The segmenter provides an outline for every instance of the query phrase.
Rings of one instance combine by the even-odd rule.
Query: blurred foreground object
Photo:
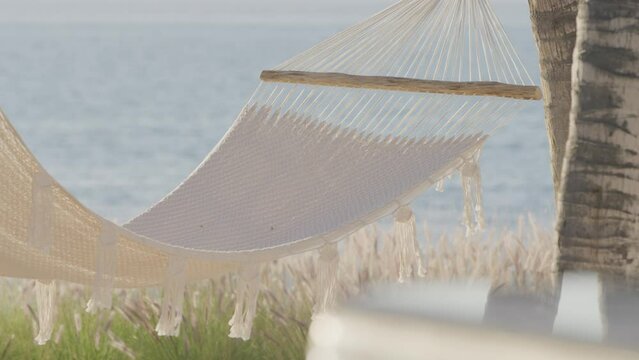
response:
[[[502,285],[492,286],[488,283],[417,283],[400,286],[389,286],[377,288],[339,311],[316,318],[310,329],[310,344],[307,359],[474,359],[635,359],[639,357],[639,322],[635,321],[639,302],[639,291],[629,284],[587,273],[569,273],[564,275],[561,286],[541,291],[530,292],[523,287]]]

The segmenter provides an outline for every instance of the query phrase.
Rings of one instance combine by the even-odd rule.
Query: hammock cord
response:
[[[417,237],[416,226],[416,220],[413,212],[409,207],[405,206],[398,209],[395,215],[394,233],[395,249],[395,255],[398,265],[398,281],[402,283],[415,276],[423,276],[424,272],[419,245]]]
[[[163,297],[160,312],[160,318],[156,327],[156,331],[159,336],[178,336],[180,331],[180,327],[182,320],[182,311],[186,281],[186,263],[184,258],[180,256],[174,255],[169,258],[166,270],[165,280],[163,288]]]
[[[36,248],[45,253],[49,252],[53,242],[53,189],[54,181],[44,169],[39,169],[33,179],[31,197],[31,217],[28,232],[27,241],[32,247]]]
[[[86,312],[94,313],[101,309],[110,309],[112,306],[112,299],[113,279],[115,275],[117,256],[117,248],[118,228],[113,224],[103,219],[101,226],[101,230],[96,249],[96,270],[92,296],[87,305]]]
[[[331,308],[335,301],[335,288],[339,263],[339,252],[337,242],[324,245],[319,251],[316,281],[315,284],[315,299],[314,314],[322,313]]]
[[[441,80],[474,81],[498,81],[507,83],[533,85],[534,83],[487,0],[463,0],[433,1],[414,0],[397,3],[377,15],[332,37],[276,67],[275,70],[300,70],[316,72],[332,72]]]
[[[40,281],[36,281],[34,290],[36,295],[36,300],[38,312],[37,316],[38,322],[38,332],[35,338],[35,342],[39,345],[44,345],[49,341],[52,335],[57,311],[56,303],[57,297],[56,295],[57,289],[55,281],[44,282]]]
[[[245,341],[250,339],[254,319],[256,314],[257,300],[259,293],[259,280],[260,266],[253,264],[244,266],[240,271],[236,291],[236,304],[234,313],[232,317],[229,321],[230,330],[229,337],[234,338],[239,338]]]

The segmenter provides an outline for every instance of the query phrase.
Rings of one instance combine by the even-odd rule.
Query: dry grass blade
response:
[[[8,359],[7,358],[7,356],[10,348],[12,344],[14,339],[15,339],[15,335],[12,334],[10,338],[7,341],[4,347],[3,348],[2,352],[0,355],[0,360]]]

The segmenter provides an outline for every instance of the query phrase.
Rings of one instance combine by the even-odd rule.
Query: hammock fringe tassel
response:
[[[87,305],[86,311],[90,313],[95,313],[100,309],[110,309],[112,306],[112,298],[113,280],[115,275],[117,256],[117,249],[118,231],[115,225],[105,220],[102,220],[101,232],[96,249],[96,270],[92,296]]]
[[[53,240],[53,189],[54,181],[46,171],[41,169],[33,176],[32,187],[31,212],[31,216],[29,224],[27,240],[28,244],[45,253],[49,253]]]
[[[394,232],[395,246],[395,257],[398,264],[398,281],[403,282],[415,275],[422,276],[424,272],[419,245],[417,241],[416,230],[416,220],[413,212],[407,205],[397,210],[395,214]]]
[[[448,181],[450,179],[451,175],[448,175],[448,176],[441,178],[435,185],[435,190],[438,192],[443,192],[445,191],[445,187],[446,181]]]
[[[481,176],[478,160],[479,156],[479,150],[475,155],[465,161],[461,168],[461,174],[462,186],[464,197],[464,224],[466,228],[466,236],[471,236],[476,234],[484,229],[484,219],[482,201]]]
[[[228,324],[230,325],[230,330],[229,337],[234,338],[240,338],[245,341],[250,339],[253,321],[256,313],[257,299],[259,292],[259,266],[255,265],[249,265],[244,267],[240,270],[239,275],[236,292],[236,304],[234,313]]]
[[[339,255],[337,242],[324,245],[319,251],[319,255],[317,271],[317,277],[315,285],[315,297],[314,314],[322,313],[333,306],[335,302],[335,291],[337,276],[337,272],[339,264]]]
[[[47,283],[36,281],[34,291],[35,289],[36,300],[38,312],[37,315],[39,329],[34,341],[39,345],[45,345],[50,339],[52,335],[57,308],[56,307],[56,285],[54,281]]]
[[[159,336],[179,336],[181,321],[182,323],[182,311],[186,281],[186,261],[183,257],[175,256],[171,256],[168,263],[166,276],[163,288],[163,297],[160,312],[160,318],[156,327],[156,331]]]

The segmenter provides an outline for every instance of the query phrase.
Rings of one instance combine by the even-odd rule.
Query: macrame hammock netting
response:
[[[414,215],[408,205],[419,194],[457,171],[461,172],[466,203],[464,219],[469,236],[482,227],[478,157],[481,146],[525,101],[539,99],[541,94],[525,70],[487,0],[404,0],[261,75],[262,81],[227,134],[198,168],[169,195],[122,227],[104,219],[84,207],[43,169],[4,116],[0,121],[0,275],[35,280],[40,327],[36,342],[45,343],[51,335],[55,312],[55,281],[68,281],[93,286],[93,295],[87,306],[88,312],[111,307],[112,288],[163,286],[163,297],[157,331],[160,336],[179,334],[185,283],[236,272],[238,276],[235,313],[230,321],[230,336],[249,339],[260,284],[258,264],[306,251],[319,250],[315,311],[322,311],[331,304],[339,253],[337,241],[386,215],[395,215],[393,254],[397,260],[400,282],[422,271]]]

